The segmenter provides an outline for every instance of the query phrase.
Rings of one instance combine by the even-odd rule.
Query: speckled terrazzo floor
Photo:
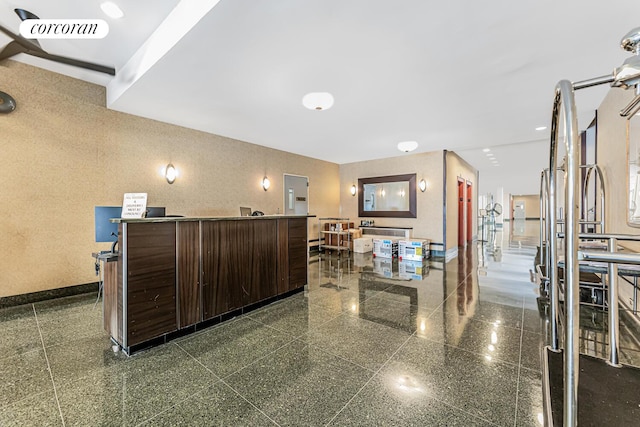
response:
[[[0,426],[89,425],[128,426],[142,425],[229,426],[277,425],[284,426],[324,425],[335,426],[485,426],[537,426],[542,412],[539,352],[546,335],[544,319],[539,316],[536,301],[536,286],[529,280],[535,249],[499,238],[495,247],[477,246],[448,263],[434,263],[420,280],[401,277],[398,263],[388,264],[360,254],[348,259],[312,258],[308,289],[287,299],[128,358],[123,353],[113,353],[108,336],[102,331],[100,306],[94,308],[95,295],[89,294],[0,310]],[[627,349],[628,358],[632,360],[635,349]]]

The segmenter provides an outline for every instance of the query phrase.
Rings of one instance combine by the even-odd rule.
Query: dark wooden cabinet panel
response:
[[[203,222],[201,227],[202,239],[202,299],[203,319],[207,320],[219,314],[219,310],[225,309],[227,304],[226,297],[220,294],[220,290],[214,272],[221,269],[220,261],[217,257],[219,251],[226,251],[226,247],[221,248],[220,227],[220,222]],[[220,302],[221,298],[225,300],[223,303]]]
[[[288,245],[289,237],[289,219],[279,219],[277,222],[277,231],[278,235],[277,239],[278,255],[277,271],[278,287],[278,294],[282,294],[289,291],[289,249]]]
[[[177,326],[176,309],[176,223],[171,221],[166,223],[131,223],[127,224],[126,272],[127,276],[127,347],[176,330]]]
[[[289,222],[288,240],[289,266],[288,270],[289,280],[289,290],[297,289],[307,284],[308,266],[308,257],[307,259],[308,245],[307,222],[306,218],[303,219],[293,218],[288,220]]]
[[[203,278],[202,296],[203,300],[203,318],[207,319],[277,295],[277,226],[274,220],[256,220],[247,221],[226,221],[202,222]]]
[[[200,224],[197,220],[192,222],[178,222],[177,227],[177,283],[179,307],[179,321],[178,328],[183,328],[197,323],[202,321],[201,309],[200,286]]]
[[[124,281],[123,274],[124,274],[122,250],[123,246],[123,224],[118,224],[118,244],[119,256],[117,262],[117,274],[118,280],[116,309],[118,321],[117,322],[117,335],[114,336],[119,344],[124,342],[123,314],[124,310],[124,297],[123,299],[124,292],[123,285]]]
[[[237,222],[241,228],[240,241],[244,241],[245,233],[249,238],[246,248],[241,249],[243,256],[240,264],[243,271],[243,305],[251,304],[277,295],[278,291],[277,269],[278,265],[277,221],[266,219],[264,220],[247,221]]]
[[[118,331],[118,275],[117,268],[118,264],[117,259],[107,260],[104,264],[103,299],[103,327],[111,336],[118,337]]]

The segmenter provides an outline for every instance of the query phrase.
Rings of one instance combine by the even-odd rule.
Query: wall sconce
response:
[[[355,184],[353,184],[350,189],[351,195],[354,196],[355,196],[357,192],[357,188]]]
[[[177,170],[172,163],[169,163],[166,167],[162,168],[161,173],[162,176],[166,179],[169,184],[173,184],[178,175],[178,171]]]
[[[265,192],[266,191],[267,191],[270,186],[270,181],[266,175],[265,175],[262,181],[262,186]]]
[[[426,188],[427,188],[427,184],[425,180],[423,179],[422,178],[419,182],[419,188],[421,192],[425,192]]]
[[[16,106],[16,102],[15,99],[8,94],[4,92],[0,91],[0,114],[6,114],[10,113],[15,110]]]

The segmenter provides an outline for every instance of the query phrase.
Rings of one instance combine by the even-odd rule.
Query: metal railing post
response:
[[[619,366],[619,321],[618,298],[618,263],[608,263],[608,269],[609,287],[608,292],[609,333],[609,364],[615,366]],[[609,239],[608,246],[609,253],[615,253],[617,248],[617,239],[613,237]]]

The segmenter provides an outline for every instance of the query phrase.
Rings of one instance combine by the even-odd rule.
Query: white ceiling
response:
[[[0,24],[17,31],[20,21],[12,9],[22,6],[42,18],[104,18],[110,25],[109,36],[100,40],[41,40],[41,45],[50,52],[117,67],[116,78],[20,55],[16,59],[106,86],[109,108],[340,164],[399,155],[397,142],[416,139],[419,152],[447,149],[459,152],[482,171],[487,167],[473,155],[482,148],[539,141],[547,136],[534,128],[549,124],[554,86],[560,79],[581,80],[608,74],[629,56],[618,47],[621,36],[640,24],[640,3],[636,0],[592,0],[466,1],[430,2],[422,0],[157,0],[117,1],[126,15],[118,21],[103,16],[98,0],[37,0],[25,1],[5,0],[0,7]],[[602,87],[579,92],[577,99],[581,127],[586,128],[608,88]],[[302,96],[312,91],[328,91],[336,98],[332,109],[324,111],[306,110],[301,104]],[[517,160],[518,149],[512,159],[504,158],[504,165]],[[0,34],[0,47],[10,39]]]

